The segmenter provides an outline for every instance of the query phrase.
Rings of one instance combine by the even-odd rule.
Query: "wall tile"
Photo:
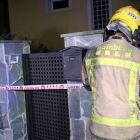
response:
[[[23,54],[29,54],[30,52],[30,46],[28,45],[26,46],[24,46],[23,50]]]
[[[82,117],[91,118],[92,110],[92,102],[81,102],[81,107],[83,108],[83,112]]]
[[[28,133],[27,132],[27,124],[25,122],[24,127],[24,134]]]
[[[2,120],[3,116],[0,116],[0,129],[3,129],[3,125]]]
[[[22,54],[23,52],[23,43],[5,43],[4,46],[5,50],[5,54],[7,55],[11,54],[9,55],[16,54]]]
[[[8,83],[7,78],[8,76],[7,71],[6,64],[5,64],[0,61],[0,84],[7,85]]]
[[[73,119],[72,122],[72,131],[73,139],[78,140],[78,138],[82,140],[85,140],[83,139],[85,136],[85,131],[84,120],[77,120]]]
[[[22,113],[23,121],[23,123],[26,123],[26,113],[24,113],[26,112]]]
[[[0,103],[0,115],[3,115],[8,113],[8,104],[6,103]]]
[[[13,86],[17,86],[24,85],[24,80],[25,79],[21,78],[13,84]]]
[[[0,129],[3,130],[7,128],[10,128],[8,120],[8,115],[6,113],[4,116],[0,116]]]
[[[18,64],[17,64],[20,69],[22,69],[22,59],[23,58],[19,57],[18,62]]]
[[[90,91],[88,91],[84,88],[80,89],[79,88],[80,97],[80,101],[92,101],[92,92]]]
[[[18,117],[20,118],[17,118],[11,122],[11,127],[13,130],[13,136],[14,140],[17,140],[23,137],[23,131],[22,133],[23,127],[23,121],[22,117]]]
[[[17,65],[15,63],[9,72],[9,84],[11,85],[15,82],[20,78],[20,71],[21,71]]]
[[[4,130],[0,130],[0,140],[13,140],[13,131],[10,129],[6,129]]]
[[[27,133],[24,137],[24,140],[28,140],[28,138]]]
[[[23,91],[15,91],[16,95],[17,102],[17,106],[18,114],[21,114],[25,112],[26,111],[25,108],[25,92]]]
[[[86,119],[85,123],[86,127],[86,140],[93,140],[93,135],[91,134],[90,127],[89,129],[91,119]]]
[[[21,138],[17,140],[24,140],[24,137]]]
[[[10,128],[9,123],[8,115],[7,114],[3,116],[2,119],[3,129]]]
[[[0,90],[0,102],[7,102],[7,99],[8,91],[4,90]]]
[[[5,56],[3,44],[1,42],[0,44],[0,61],[3,63],[5,63],[5,59],[4,54]]]
[[[10,90],[8,92],[9,106],[9,108],[10,112],[9,110],[10,120],[11,120],[15,119],[18,115],[17,106],[17,102],[16,97],[14,91]]]
[[[85,137],[80,137],[76,136],[72,139],[75,140],[85,140]]]
[[[9,65],[10,65],[10,56],[5,56],[6,64]]]
[[[72,118],[79,119],[80,117],[80,103],[79,92],[76,88],[76,90],[74,89],[72,90],[70,90],[69,96],[69,100],[70,106],[69,104],[70,109],[69,107],[70,114],[70,118]]]

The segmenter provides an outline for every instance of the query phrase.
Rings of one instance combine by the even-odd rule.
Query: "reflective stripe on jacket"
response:
[[[96,135],[108,139],[121,139],[119,140],[127,139],[131,139],[140,135],[140,117],[139,110],[140,112],[139,103],[139,89],[140,67],[140,50],[136,48],[126,41],[123,37],[115,36],[111,36],[109,41],[104,43],[99,46],[94,47],[88,51],[85,57],[82,68],[82,79],[84,84],[90,86],[92,90],[93,97],[93,101],[91,121],[90,130]]]

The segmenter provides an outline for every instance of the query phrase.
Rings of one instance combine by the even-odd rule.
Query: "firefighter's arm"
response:
[[[85,58],[84,58],[82,66],[82,81],[84,86],[86,90],[91,91],[90,85],[89,85],[87,72],[85,62]]]

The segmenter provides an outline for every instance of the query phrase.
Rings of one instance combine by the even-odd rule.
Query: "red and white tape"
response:
[[[16,86],[12,86],[0,87],[0,90],[41,90],[56,89],[73,89],[84,88],[83,84],[51,84],[49,85],[30,85]]]

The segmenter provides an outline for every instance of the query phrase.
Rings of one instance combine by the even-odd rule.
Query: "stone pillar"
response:
[[[23,91],[2,91],[1,89],[0,94],[0,140],[26,140],[28,139],[27,132],[26,113],[25,102],[25,92]],[[21,54],[26,54],[30,53],[30,48],[27,42],[28,41],[1,41],[0,44],[0,87],[7,86],[13,86],[24,85],[23,77],[22,60]]]
[[[92,92],[87,91],[85,88],[83,89],[69,89],[68,92],[69,111],[70,121],[70,127],[71,135],[70,140],[93,140],[93,138],[90,132],[89,127],[92,110]],[[90,48],[100,44],[103,43],[103,36],[104,30],[98,30],[94,31],[88,31],[84,32],[74,33],[64,34],[60,36],[63,37],[64,37],[65,45],[65,47],[73,46],[77,46],[81,47]],[[82,81],[67,81],[67,83],[75,84],[82,83]]]

